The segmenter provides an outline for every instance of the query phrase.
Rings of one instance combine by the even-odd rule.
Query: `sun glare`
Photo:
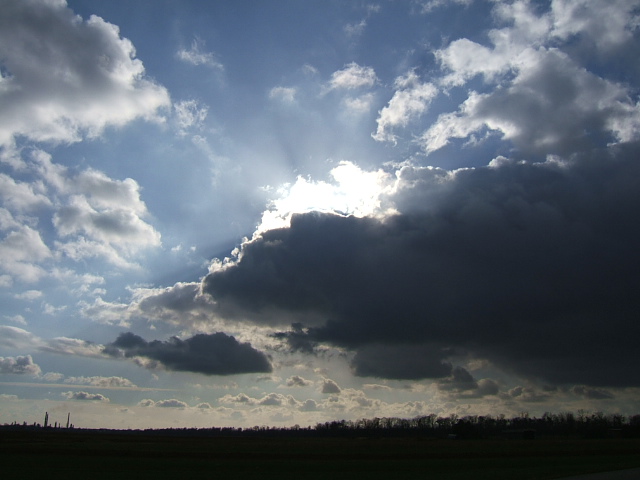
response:
[[[263,214],[261,223],[257,229],[256,234],[276,228],[282,228],[290,225],[291,216],[296,213],[304,213],[314,211],[361,217],[382,214],[380,196],[386,189],[390,181],[390,175],[380,170],[369,172],[363,170],[351,162],[343,161],[329,172],[334,182],[315,181],[299,176],[294,184],[285,184],[278,189],[279,197],[272,202],[270,206]]]

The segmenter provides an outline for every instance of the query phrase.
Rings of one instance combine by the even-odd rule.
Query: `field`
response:
[[[290,478],[309,479],[384,478],[415,479],[545,479],[549,479],[581,473],[640,467],[640,439],[614,439],[456,440],[413,438],[326,438],[280,437],[202,437],[70,431],[1,431],[0,436],[0,459],[3,479],[70,479],[84,477],[95,479],[129,478],[144,479],[195,478],[274,479]]]

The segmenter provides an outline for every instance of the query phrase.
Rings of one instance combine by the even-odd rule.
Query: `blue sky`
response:
[[[640,2],[633,0],[480,1],[259,1],[251,2],[2,0],[0,24],[0,422],[39,421],[71,412],[77,426],[122,428],[227,425],[304,425],[336,419],[393,416],[491,414],[578,410],[631,414],[638,411],[637,335],[638,193]]]

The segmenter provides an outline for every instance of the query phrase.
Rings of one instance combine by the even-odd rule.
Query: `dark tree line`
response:
[[[589,413],[578,411],[578,413],[566,412],[556,414],[547,412],[540,417],[532,417],[525,413],[509,418],[503,415],[438,416],[434,414],[409,418],[388,417],[353,420],[339,420],[319,423],[314,426],[303,427],[296,425],[289,427],[257,426],[249,428],[220,427],[198,428],[180,428],[133,430],[87,429],[71,429],[76,432],[122,433],[156,435],[193,436],[241,436],[245,437],[262,436],[341,437],[411,437],[475,439],[504,437],[511,438],[525,438],[567,436],[590,438],[640,438],[640,415],[624,416],[619,414]],[[1,426],[0,429],[41,429],[40,424],[28,425],[15,423]]]

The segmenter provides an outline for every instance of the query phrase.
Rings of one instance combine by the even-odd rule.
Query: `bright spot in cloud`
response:
[[[271,229],[287,227],[293,214],[315,211],[336,213],[342,215],[351,215],[359,217],[382,215],[380,196],[390,186],[392,179],[388,174],[381,170],[369,172],[364,171],[351,162],[343,161],[329,172],[334,182],[314,181],[299,176],[294,184],[286,184],[278,189],[279,197],[273,201],[271,207],[263,213],[262,220],[256,232],[258,234]]]

